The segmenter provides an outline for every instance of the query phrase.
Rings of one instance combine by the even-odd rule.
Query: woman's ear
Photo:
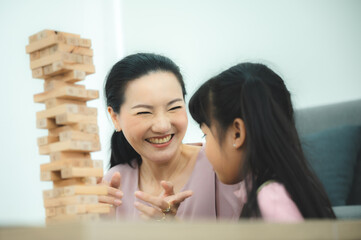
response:
[[[231,128],[233,141],[233,147],[235,147],[237,149],[243,146],[246,136],[246,131],[245,127],[244,122],[241,118],[234,119],[234,120]]]
[[[121,132],[121,127],[119,125],[119,114],[118,114],[114,111],[112,107],[108,106],[107,109],[108,112],[111,118],[114,125],[115,131],[119,132],[120,130]]]

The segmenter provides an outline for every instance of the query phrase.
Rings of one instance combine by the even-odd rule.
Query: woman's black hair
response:
[[[106,104],[113,109],[115,113],[119,114],[121,105],[125,102],[125,93],[128,83],[134,80],[153,72],[157,72],[160,71],[173,73],[176,77],[182,87],[183,99],[186,94],[185,85],[179,68],[173,61],[166,57],[160,55],[149,53],[139,53],[137,54],[129,55],[116,63],[111,69],[107,76],[104,89]],[[141,157],[128,142],[122,131],[117,132],[115,130],[111,138],[111,147],[110,168],[119,164],[128,164],[133,168],[132,162],[135,158],[139,166],[142,161]]]
[[[244,144],[245,153],[243,168],[240,176],[250,176],[244,178],[247,191],[247,202],[242,210],[241,217],[257,217],[261,215],[257,201],[257,189],[268,180],[275,180],[283,184],[302,214],[304,218],[336,218],[330,202],[324,189],[317,177],[310,169],[304,156],[298,134],[295,126],[293,109],[289,92],[286,87],[283,80],[274,72],[263,64],[249,63],[243,63],[234,66],[205,82],[192,97],[189,103],[190,113],[198,124],[205,124],[209,127],[215,124],[220,147],[226,131],[236,118],[240,118],[244,121],[246,132],[246,138]]]

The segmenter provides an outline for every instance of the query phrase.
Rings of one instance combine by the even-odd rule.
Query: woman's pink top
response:
[[[285,188],[283,184],[271,181],[261,186],[258,190],[257,200],[261,215],[263,220],[267,221],[276,222],[298,222],[303,220],[303,216]],[[242,206],[246,203],[247,200],[244,182],[243,182],[239,193],[237,194],[241,200]]]
[[[189,190],[193,190],[193,195],[181,203],[177,213],[178,218],[187,220],[216,219],[223,219],[238,220],[240,215],[242,205],[240,200],[235,193],[239,192],[241,184],[229,185],[222,184],[216,177],[215,173],[205,154],[204,147],[202,147],[199,153],[192,173],[188,181],[181,191]],[[134,206],[134,201],[141,201],[135,197],[134,192],[139,190],[138,186],[139,170],[136,161],[132,161],[135,168],[131,168],[128,164],[120,164],[111,168],[103,178],[109,182],[115,172],[121,173],[121,189],[124,194],[122,200],[122,205],[116,208],[116,218],[121,219],[134,220],[139,219],[140,212]]]

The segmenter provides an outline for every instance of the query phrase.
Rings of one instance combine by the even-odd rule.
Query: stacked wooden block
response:
[[[110,211],[110,205],[98,203],[98,195],[107,195],[107,187],[96,185],[96,178],[103,176],[102,160],[91,160],[91,152],[100,150],[97,120],[97,109],[87,106],[87,101],[98,99],[98,90],[87,90],[84,85],[77,84],[77,82],[84,80],[86,75],[94,73],[95,69],[92,61],[93,51],[91,47],[91,40],[80,38],[80,35],[49,30],[45,30],[29,37],[29,43],[26,47],[26,51],[30,56],[30,67],[34,78],[44,79],[44,92],[34,95],[34,102],[45,104],[45,110],[36,113],[37,128],[48,130],[48,135],[38,138],[39,154],[50,156],[50,162],[40,166],[41,172],[41,181],[53,181],[53,189],[43,191],[44,206],[46,210],[47,222],[60,220],[97,219],[101,213],[106,213]]]

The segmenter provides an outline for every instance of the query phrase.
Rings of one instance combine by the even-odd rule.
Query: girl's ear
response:
[[[108,105],[107,110],[111,118],[114,125],[115,131],[119,132],[120,130],[121,132],[121,127],[119,125],[119,115],[113,111],[115,110],[111,109],[113,108],[109,106]]]
[[[235,147],[237,149],[243,146],[246,136],[246,131],[245,127],[244,122],[241,118],[234,119],[234,120],[231,128],[233,140],[233,147]]]

